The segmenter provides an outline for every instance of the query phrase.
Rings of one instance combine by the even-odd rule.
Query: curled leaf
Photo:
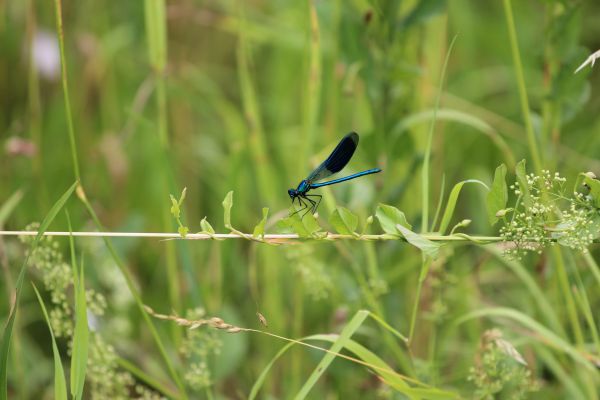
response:
[[[215,234],[215,231],[211,224],[207,221],[207,217],[205,217],[200,221],[200,224],[202,231],[200,232],[210,234]]]
[[[224,225],[225,227],[230,229],[232,228],[231,221],[231,210],[233,202],[233,191],[229,191],[226,196],[222,203],[224,210]]]
[[[268,217],[269,209],[265,207],[262,210],[262,218],[259,222],[255,227],[253,233],[254,238],[264,237],[265,225]]]
[[[352,235],[356,229],[358,225],[358,217],[347,209],[343,207],[337,207],[333,212],[330,217],[329,221],[333,227],[338,233],[346,235]]]
[[[391,234],[398,234],[397,225],[400,225],[410,230],[412,227],[407,221],[404,213],[395,207],[389,205],[383,204],[379,204],[376,211],[376,216],[382,228],[386,233]]]
[[[493,226],[497,222],[499,218],[505,215],[505,214],[498,215],[499,212],[505,209],[508,198],[508,190],[506,182],[506,178],[507,168],[505,164],[502,164],[496,168],[491,189],[488,193],[486,199],[486,203],[489,223]]]
[[[435,242],[431,241],[420,235],[403,226],[404,225],[397,224],[396,226],[402,235],[407,241],[407,242],[420,249],[423,253],[425,255],[433,259],[437,258],[441,245]]]

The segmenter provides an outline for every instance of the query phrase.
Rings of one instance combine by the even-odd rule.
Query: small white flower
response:
[[[31,59],[40,75],[49,80],[55,80],[58,78],[60,71],[60,52],[58,40],[55,34],[45,31],[38,31],[34,37],[31,46]]]

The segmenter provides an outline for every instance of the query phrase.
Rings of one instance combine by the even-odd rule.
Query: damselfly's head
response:
[[[298,195],[298,191],[296,189],[290,188],[292,189],[288,189],[288,194],[293,201]]]

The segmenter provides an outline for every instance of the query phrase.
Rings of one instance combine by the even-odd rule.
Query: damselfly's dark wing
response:
[[[359,138],[358,134],[354,132],[351,132],[342,139],[326,160],[309,175],[306,179],[309,183],[316,182],[332,175],[333,174],[338,172],[344,168],[352,157],[358,144]]]

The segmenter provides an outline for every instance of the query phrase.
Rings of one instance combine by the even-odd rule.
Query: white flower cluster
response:
[[[504,251],[507,255],[519,259],[527,252],[534,251],[541,254],[543,248],[557,243],[583,252],[587,251],[587,247],[599,236],[600,222],[600,210],[594,207],[591,198],[580,193],[575,192],[574,196],[567,197],[565,193],[565,185],[566,179],[557,172],[553,174],[547,170],[543,170],[541,175],[530,174],[526,176],[526,187],[516,181],[510,188],[517,197],[514,209],[508,209],[502,214],[505,224],[500,230],[500,234],[504,241],[515,245]],[[512,211],[512,216],[510,220],[506,214]]]

